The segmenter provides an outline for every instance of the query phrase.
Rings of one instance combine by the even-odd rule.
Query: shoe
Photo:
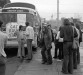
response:
[[[73,72],[69,72],[69,74],[73,74]]]
[[[55,59],[57,59],[57,57],[52,57]]]
[[[68,72],[60,71],[64,74],[68,74]]]
[[[22,56],[22,58],[25,58],[25,56]]]
[[[59,59],[57,59],[57,61],[62,61]]]
[[[73,69],[77,69],[77,67],[73,67]]]
[[[45,64],[47,62],[43,61],[42,64]]]
[[[47,61],[46,65],[51,65],[52,63],[53,62],[49,63]]]

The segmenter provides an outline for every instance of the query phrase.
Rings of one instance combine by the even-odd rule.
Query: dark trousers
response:
[[[81,63],[80,62],[80,57],[79,46],[78,48],[73,50],[73,65],[74,69],[77,69],[77,64]]]
[[[55,44],[55,49],[54,56],[56,59],[58,55],[57,54],[59,48],[59,59],[63,59],[63,43],[62,42],[58,42],[56,43]]]
[[[0,56],[0,75],[5,75],[6,66],[5,63],[5,58],[2,56]]]
[[[52,60],[51,49],[46,50],[46,48],[47,47],[43,46],[41,51],[42,59],[43,62],[52,63]]]
[[[79,46],[77,49],[77,64],[80,64],[80,57]]]
[[[69,73],[67,72],[72,73],[73,73],[73,53],[72,46],[72,42],[67,42],[63,43],[63,51],[64,55],[63,53],[64,57],[62,67],[62,71],[65,73]]]
[[[73,68],[76,69],[77,69],[77,49],[73,49]]]
[[[27,59],[32,59],[32,39],[27,39],[27,48],[28,52]]]

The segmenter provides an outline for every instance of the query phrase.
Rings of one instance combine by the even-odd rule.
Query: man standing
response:
[[[64,55],[64,58],[63,57],[62,72],[66,74],[68,73],[71,73],[72,74],[73,73],[73,50],[72,50],[72,45],[73,45],[73,36],[74,36],[74,38],[78,36],[76,30],[74,29],[74,32],[73,32],[73,27],[70,24],[69,20],[68,19],[64,19],[64,21],[63,24],[65,25],[61,28],[61,30],[60,30],[60,37],[63,38],[63,52],[64,54],[63,55]],[[74,33],[74,34],[73,34]]]
[[[31,60],[32,58],[32,42],[34,38],[34,32],[33,27],[30,26],[29,22],[26,22],[26,36],[27,44],[28,54],[26,58],[26,59]]]
[[[4,46],[6,45],[7,41],[7,35],[1,31],[1,28],[3,23],[4,22],[0,21],[0,75],[5,75],[5,71],[6,67],[5,62],[6,54],[4,50]]]
[[[42,59],[42,64],[46,64],[45,63],[48,65],[51,65],[52,63],[52,58],[51,51],[52,45],[51,47],[52,40],[52,36],[50,28],[49,30],[47,26],[43,26],[42,28],[42,32],[41,45],[41,49],[42,47],[41,51]]]

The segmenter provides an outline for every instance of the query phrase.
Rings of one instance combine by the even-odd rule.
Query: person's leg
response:
[[[63,47],[61,42],[59,42],[59,58],[61,61],[62,57],[62,51]]]
[[[25,51],[24,46],[24,42],[23,40],[21,46],[22,44],[22,57],[25,57]]]
[[[75,49],[73,49],[73,68],[76,69],[77,69],[77,50]]]
[[[28,59],[31,60],[32,58],[32,39],[28,39],[27,41],[28,53]]]
[[[54,57],[52,58],[57,58],[57,54],[58,48],[58,43],[55,44],[55,48]]]
[[[77,50],[77,64],[80,64],[80,56],[79,47]]]
[[[68,73],[68,68],[69,56],[68,55],[64,55],[64,57],[62,65],[62,72],[66,74]]]
[[[46,63],[47,61],[46,53],[46,49],[44,45],[41,50],[42,60],[42,64]]]
[[[18,50],[17,57],[20,57],[21,59],[21,41],[19,41],[18,44]]]
[[[69,44],[65,43],[63,45],[63,51],[64,55],[62,67],[62,72],[66,74],[68,73],[68,67],[69,57],[68,52],[69,54],[68,49],[68,45]]]
[[[5,58],[2,56],[0,56],[0,75],[5,75],[6,66],[5,62]]]
[[[51,49],[49,49],[46,51],[47,55],[47,64],[52,64],[52,60]]]
[[[27,51],[26,58],[24,59],[28,59],[29,49],[29,39],[26,40],[27,46]]]
[[[72,42],[69,42],[69,63],[68,68],[68,72],[72,74],[73,72],[73,53],[72,46]]]

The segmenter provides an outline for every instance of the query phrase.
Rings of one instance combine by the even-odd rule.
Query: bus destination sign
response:
[[[9,13],[14,12],[29,12],[29,10],[23,9],[3,9],[2,12],[11,12]]]

